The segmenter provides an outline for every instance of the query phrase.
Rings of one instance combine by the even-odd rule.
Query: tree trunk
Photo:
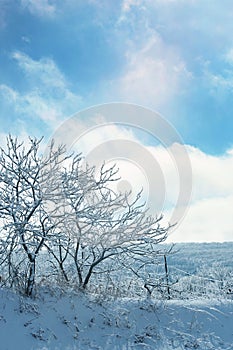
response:
[[[33,291],[35,280],[35,259],[30,259],[30,264],[29,275],[27,281],[26,294],[27,296],[31,296]]]
[[[167,299],[170,300],[171,297],[170,294],[169,279],[168,268],[166,255],[164,255],[165,270],[166,278],[167,295]]]
[[[63,276],[64,276],[64,277],[67,283],[68,281],[69,283],[69,279],[63,265],[63,262],[59,262],[59,266]]]

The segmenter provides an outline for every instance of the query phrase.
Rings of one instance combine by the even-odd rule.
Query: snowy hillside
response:
[[[62,349],[71,350],[80,349],[84,350],[99,349],[109,350],[124,349],[159,349],[163,350],[176,349],[215,349],[228,350],[233,349],[233,301],[207,301],[201,300],[189,302],[179,301],[160,302],[138,301],[129,300],[105,301],[103,297],[95,301],[90,297],[79,294],[70,293],[62,295],[58,293],[44,292],[34,300],[18,296],[9,291],[1,290],[0,324],[1,350],[23,349],[28,350]]]
[[[176,270],[179,281],[171,287],[171,301],[155,297],[157,293],[152,293],[152,299],[146,299],[146,293],[139,298],[132,295],[122,298],[104,293],[94,294],[78,292],[73,285],[69,290],[65,287],[38,287],[34,298],[23,297],[2,286],[0,290],[0,324],[1,350],[12,350],[20,348],[26,350],[90,350],[95,349],[112,350],[149,349],[168,350],[172,349],[227,350],[233,349],[233,296],[225,291],[225,284],[231,283],[232,259],[232,244],[202,244],[188,245],[179,244],[175,247],[178,252],[168,257],[171,281]],[[220,285],[211,280],[209,272],[220,275],[221,270],[225,278],[231,278]],[[187,291],[180,294],[173,292],[182,287]],[[216,287],[207,294],[209,284]],[[205,276],[200,277],[200,271],[205,272]],[[226,276],[226,269],[230,273]],[[199,287],[199,297],[197,292]]]

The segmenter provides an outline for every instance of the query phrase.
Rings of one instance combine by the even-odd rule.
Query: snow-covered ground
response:
[[[122,272],[117,291],[118,295],[113,293],[109,296],[109,290],[96,288],[99,292],[98,296],[79,292],[73,287],[68,288],[64,285],[60,287],[43,287],[43,283],[36,288],[36,296],[32,298],[23,297],[0,285],[0,350],[90,350],[94,349],[115,350],[147,349],[156,350],[187,350],[191,349],[206,350],[233,350],[233,294],[228,292],[233,288],[232,260],[233,243],[215,244],[179,244],[175,246],[176,253],[168,256],[169,277],[171,285],[171,300],[162,300],[167,297],[166,288],[164,294],[153,292],[151,300],[146,299],[146,290],[142,286],[142,293],[137,298],[136,293],[129,292],[130,298],[120,298],[118,289],[122,287],[125,281],[125,291],[127,291],[126,277]],[[161,265],[161,274],[164,275],[163,263]]]
[[[26,298],[15,294],[10,290],[0,289],[0,350],[25,349],[44,349],[80,350],[103,349],[107,350],[146,349],[168,350],[173,349],[215,349],[228,350],[233,349],[233,301],[229,299],[219,300],[187,300],[157,301],[124,299],[108,300],[103,296],[96,298],[72,291],[63,292],[56,290],[51,291],[45,289],[39,293],[35,299]]]

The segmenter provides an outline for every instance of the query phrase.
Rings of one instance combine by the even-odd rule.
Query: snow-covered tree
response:
[[[155,218],[148,216],[143,204],[139,204],[141,193],[137,193],[134,200],[130,200],[130,193],[115,193],[112,189],[111,183],[119,180],[118,171],[115,166],[108,168],[104,164],[98,172],[92,167],[84,166],[80,157],[74,157],[71,166],[62,173],[62,189],[64,201],[64,214],[65,220],[60,224],[61,232],[66,240],[59,240],[59,247],[49,246],[50,251],[58,263],[66,280],[69,273],[65,273],[63,264],[66,258],[72,258],[77,274],[79,286],[85,289],[89,282],[92,274],[103,273],[106,268],[106,261],[115,261],[120,266],[120,260],[140,261],[150,257],[150,262],[156,260],[156,253],[155,246],[166,239],[169,227],[165,228],[160,226],[161,216]]]
[[[115,166],[107,167],[103,164],[99,171],[93,167],[86,166],[80,155],[67,156],[64,147],[55,148],[52,142],[46,156],[40,154],[41,140],[29,138],[29,144],[25,145],[9,135],[6,148],[0,150],[0,266],[7,268],[8,279],[11,285],[22,283],[24,292],[30,296],[33,292],[36,276],[36,264],[42,264],[46,261],[50,261],[64,278],[68,283],[74,276],[74,270],[79,287],[85,289],[92,279],[93,274],[110,274],[109,266],[125,267],[129,264],[135,264],[135,268],[155,263],[157,254],[156,245],[166,239],[169,227],[160,227],[162,216],[156,217],[148,216],[144,206],[141,202],[141,193],[136,194],[133,200],[130,193],[116,193],[113,189],[112,183],[119,180],[118,170]],[[43,252],[43,259],[38,259],[41,252]]]
[[[11,284],[16,283],[20,278],[24,286],[24,290],[27,295],[31,295],[33,290],[35,279],[37,257],[47,240],[53,238],[56,228],[51,217],[51,212],[46,211],[48,206],[54,199],[57,195],[58,180],[57,175],[58,170],[64,158],[64,147],[59,147],[56,151],[51,143],[49,157],[42,157],[39,150],[41,140],[29,138],[29,143],[26,147],[23,142],[19,142],[17,138],[7,137],[7,144],[5,149],[1,148],[0,152],[0,202],[1,246],[1,259],[2,265],[7,262],[8,272],[8,278]]]

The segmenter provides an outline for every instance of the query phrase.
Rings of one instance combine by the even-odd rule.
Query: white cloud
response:
[[[226,62],[231,63],[229,64],[233,64],[233,48],[231,48],[231,50],[230,48],[224,57]]]
[[[1,84],[0,87],[0,92],[2,96],[3,96],[5,101],[10,104],[13,103],[17,103],[18,98],[19,96],[18,92],[3,84]]]
[[[226,153],[227,153],[227,155],[233,156],[233,149],[228,149]]]
[[[233,92],[233,75],[232,71],[233,59],[233,49],[231,46],[224,55],[221,55],[222,65],[221,70],[219,69],[218,68],[217,72],[212,71],[210,66],[210,62],[208,60],[204,65],[204,77],[209,85],[210,92],[216,96],[218,99],[220,95],[222,97],[221,93],[229,92]]]
[[[206,154],[198,149],[190,146],[188,146],[189,156],[191,160],[193,171],[194,181],[193,200],[195,201],[202,200],[210,198],[215,198],[219,197],[221,198],[229,196],[229,193],[233,192],[233,180],[232,176],[233,172],[233,155],[231,150],[227,151],[224,155],[220,156],[214,156]]]
[[[120,99],[158,109],[165,105],[168,105],[171,99],[180,94],[184,93],[186,87],[192,77],[191,73],[187,69],[185,63],[180,57],[175,48],[165,44],[160,36],[156,32],[148,30],[142,43],[138,48],[138,43],[129,41],[127,50],[125,54],[126,59],[126,63],[122,74],[119,78],[112,82],[112,89],[111,93],[115,95],[115,99]]]
[[[49,58],[42,58],[38,61],[33,59],[27,55],[19,51],[15,51],[12,56],[17,62],[19,66],[32,83],[36,82],[37,86],[40,85],[46,86],[48,88],[53,89],[55,88],[60,89],[64,89],[68,85],[66,80],[64,76],[59,69],[53,60]]]
[[[212,242],[233,241],[233,218],[232,214],[233,202],[233,196],[230,194],[224,197],[214,197],[214,189],[213,191],[213,197],[208,199],[204,199],[191,204],[188,212],[180,226],[173,232],[169,238],[169,241],[194,242]],[[231,193],[233,189],[229,189],[229,193]]]
[[[42,17],[53,17],[55,14],[57,10],[56,8],[55,1],[47,0],[21,0],[21,3],[22,7],[26,9],[34,15],[35,15]]]
[[[12,105],[18,116],[23,115],[32,118],[38,118],[48,124],[48,126],[57,126],[57,124],[69,114],[76,112],[79,107],[81,99],[79,96],[71,91],[69,85],[64,76],[57,66],[54,61],[48,58],[43,58],[37,61],[20,52],[14,52],[12,56],[17,62],[20,68],[27,80],[28,84],[26,91],[18,91],[8,86],[4,85],[0,85],[0,92],[4,99],[5,103]]]
[[[123,0],[122,5],[122,9],[123,13],[126,13],[130,11],[132,7],[137,6],[135,7],[141,6],[144,2],[144,0]]]
[[[77,144],[79,150],[85,150],[86,155],[91,153],[97,163],[101,163],[104,159],[108,161],[112,164],[119,161],[120,172],[123,182],[136,193],[143,186],[145,190],[143,199],[149,200],[156,209],[158,214],[161,211],[165,213],[164,224],[171,219],[172,213],[176,204],[180,189],[179,176],[175,162],[170,153],[171,150],[161,146],[146,146],[141,144],[134,133],[130,130],[114,125],[94,128],[89,132],[82,136]],[[193,194],[186,213],[169,238],[170,241],[224,241],[233,239],[233,218],[232,214],[233,202],[233,154],[232,150],[227,151],[223,156],[215,156],[209,155],[194,147],[187,145],[173,145],[172,148],[177,148],[178,153],[180,147],[184,147],[188,153],[191,162],[193,174],[192,189]],[[147,156],[150,152],[157,166],[152,164],[147,164]],[[129,145],[125,148],[123,140],[129,140]],[[139,149],[135,144],[140,144],[142,152],[138,151]],[[103,148],[97,148],[103,143]],[[115,140],[111,144],[109,140]],[[173,149],[173,155],[176,150]],[[121,158],[123,153],[124,159]],[[117,159],[117,155],[121,160]]]
[[[31,42],[30,38],[26,36],[22,36],[21,39],[24,43],[28,44],[32,43]]]
[[[205,76],[207,79],[207,81],[209,84],[210,91],[217,96],[218,95],[220,91],[232,91],[233,89],[233,75],[231,71],[226,71],[225,73],[221,74],[217,74],[210,72],[206,72]]]
[[[4,28],[6,26],[6,22],[5,18],[6,14],[6,8],[7,2],[6,0],[2,0],[0,3],[0,29]]]
[[[232,177],[233,169],[233,154],[231,150],[220,156],[213,156],[206,154],[198,149],[190,146],[186,146],[191,161],[193,172],[193,196],[187,214],[184,219],[174,232],[169,239],[173,241],[225,241],[233,239],[233,218],[232,214],[233,202],[233,181]]]

